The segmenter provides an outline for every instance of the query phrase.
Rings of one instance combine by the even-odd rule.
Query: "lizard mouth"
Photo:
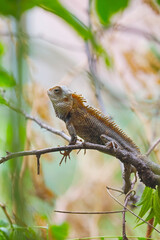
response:
[[[50,98],[51,95],[51,88],[47,90],[47,93]]]
[[[53,92],[53,88],[51,88],[47,90],[47,94],[50,99],[53,100],[54,100]]]

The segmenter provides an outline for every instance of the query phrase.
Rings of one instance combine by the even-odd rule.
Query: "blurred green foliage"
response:
[[[7,87],[12,87],[16,85],[16,82],[12,74],[10,74],[7,70],[3,68],[2,63],[2,59],[5,52],[5,50],[4,46],[0,41],[0,87],[6,88]]]
[[[4,15],[5,16],[12,16],[16,18],[16,19],[20,19],[21,15],[26,11],[29,9],[30,9],[37,5],[40,1],[38,0],[23,0],[19,1],[15,0],[5,0],[5,2],[4,4],[4,0],[0,0],[0,14]]]
[[[12,87],[16,85],[16,82],[13,76],[7,72],[4,68],[1,67],[0,70],[0,87],[4,87],[2,88],[7,87]]]
[[[103,25],[108,25],[110,23],[110,19],[113,15],[119,11],[123,10],[128,6],[129,0],[111,0],[113,1],[107,0],[96,0],[95,3],[96,10],[100,20]]]
[[[156,0],[156,1],[160,6],[160,0]]]
[[[1,220],[0,221],[0,240],[24,240],[33,240],[40,239],[38,240],[44,239],[38,235],[36,231],[35,232],[36,227],[25,227],[16,225],[12,225],[12,228],[10,225],[7,221]],[[68,223],[65,222],[60,225],[49,225],[47,230],[46,228],[46,230],[50,235],[51,236],[50,239],[63,240],[67,238],[69,231],[69,227]],[[41,229],[41,227],[38,228]],[[43,227],[42,228],[43,230]]]
[[[53,13],[61,18],[67,23],[74,28],[79,35],[85,40],[87,40],[93,38],[93,36],[90,31],[88,27],[73,14],[69,11],[57,0],[51,1],[53,0],[45,0],[40,2],[42,3],[38,5],[43,8],[45,8],[44,9]]]
[[[69,227],[68,223],[65,222],[60,225],[53,225],[49,227],[51,228],[49,228],[54,239],[58,240],[62,240],[66,239],[69,233]]]

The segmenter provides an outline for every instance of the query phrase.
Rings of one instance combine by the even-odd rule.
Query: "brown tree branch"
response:
[[[102,152],[113,156],[117,158],[123,163],[131,164],[132,165],[136,168],[140,178],[143,183],[147,186],[154,188],[158,185],[160,186],[160,175],[155,174],[151,167],[152,167],[152,162],[146,159],[146,157],[141,155],[137,155],[132,152],[128,152],[127,150],[118,148],[116,149],[110,148],[112,147],[108,148],[104,145],[95,144],[91,143],[80,143],[82,144],[63,146],[64,147],[49,148],[37,150],[24,151],[20,152],[11,153],[7,153],[7,156],[1,158],[0,160],[0,164],[14,158],[31,155],[40,156],[47,153],[70,150],[77,149],[88,149],[97,150]],[[157,165],[158,170],[160,167],[159,165],[154,163],[153,166]]]

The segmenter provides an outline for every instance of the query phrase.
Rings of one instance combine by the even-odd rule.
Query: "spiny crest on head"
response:
[[[87,102],[85,98],[81,95],[75,94],[77,93],[72,93],[72,97],[77,100],[79,104],[81,104],[85,106],[85,105],[83,104]]]
[[[121,136],[127,141],[138,151],[140,151],[136,144],[131,140],[125,132],[121,129],[120,128],[109,116],[105,116],[101,111],[86,104],[87,101],[86,100],[82,95],[77,95],[75,92],[74,94],[73,92],[72,97],[78,101],[78,105],[79,104],[87,110],[87,112],[93,116],[94,116],[103,123],[105,124]]]

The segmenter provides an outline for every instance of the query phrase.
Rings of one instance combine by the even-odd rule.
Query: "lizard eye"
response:
[[[60,89],[56,88],[55,90],[54,88],[54,93],[58,94],[60,91]]]

